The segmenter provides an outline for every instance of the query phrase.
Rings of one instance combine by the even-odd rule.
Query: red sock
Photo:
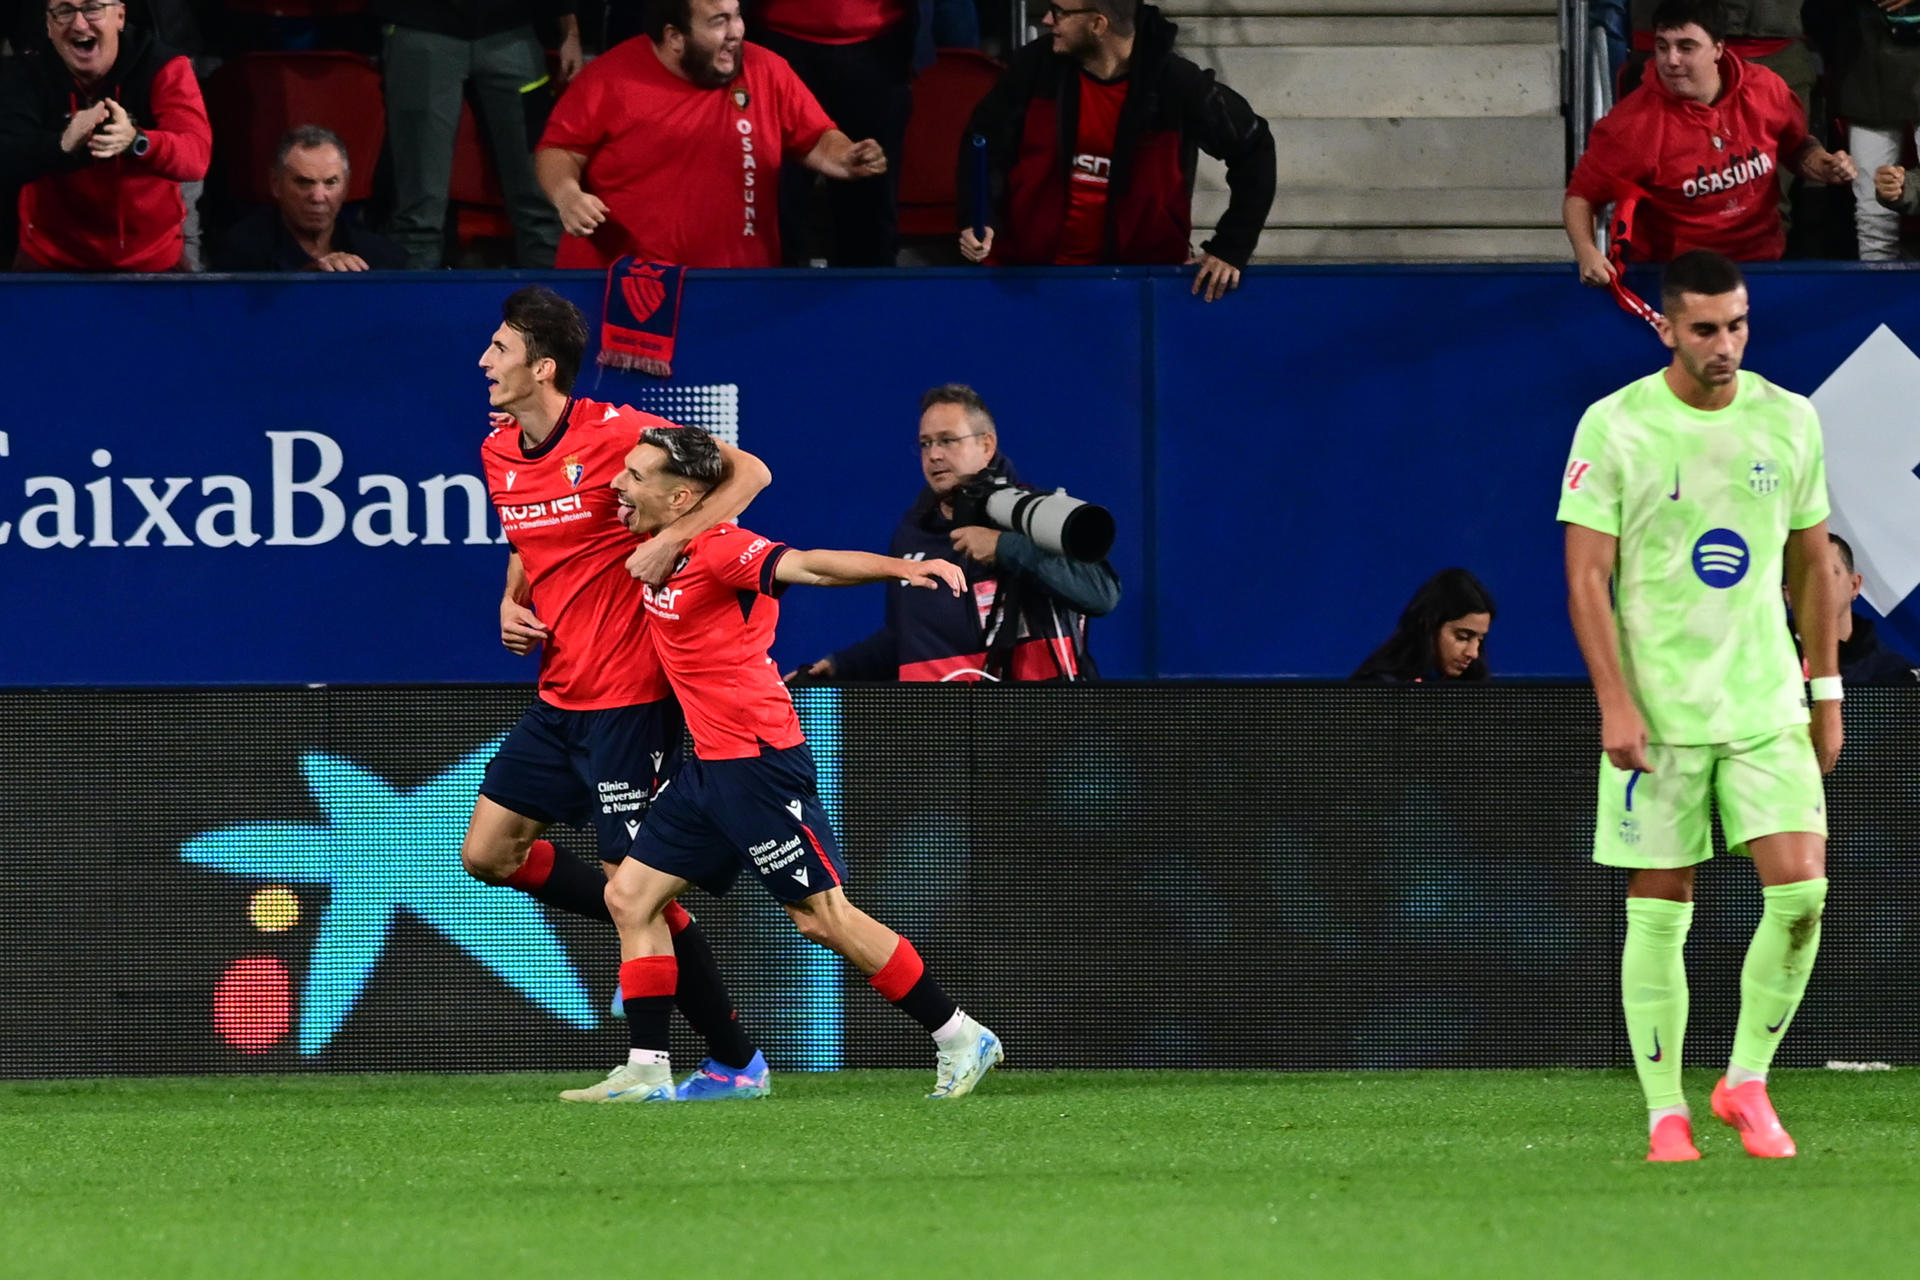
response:
[[[552,843],[543,839],[535,839],[530,846],[528,855],[522,865],[506,879],[505,884],[511,887],[529,892],[544,886],[552,872],[557,851]]]
[[[639,957],[620,964],[619,975],[624,1014],[629,1024],[632,1048],[666,1054],[670,1048],[670,1021],[678,979],[678,966],[674,955]]]
[[[912,1018],[931,1034],[945,1026],[957,1011],[957,1006],[928,972],[915,947],[902,935],[893,953],[885,965],[869,978],[870,985],[881,995]]]

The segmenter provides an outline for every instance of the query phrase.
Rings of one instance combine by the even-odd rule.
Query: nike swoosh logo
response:
[[[1660,1045],[1657,1027],[1654,1032],[1654,1052],[1647,1057],[1650,1062],[1658,1062],[1662,1060],[1663,1054]]]
[[[1667,496],[1672,500],[1678,500],[1681,492],[1681,486],[1679,473],[1676,467],[1674,490]]]
[[[1769,1033],[1778,1033],[1782,1027],[1791,1015],[1791,1008],[1781,1015],[1780,1019],[1766,1027]]]

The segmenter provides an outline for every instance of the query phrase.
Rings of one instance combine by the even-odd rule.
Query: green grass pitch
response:
[[[1636,1085],[1627,1072],[1005,1073],[957,1105],[923,1101],[932,1073],[779,1074],[767,1101],[683,1106],[566,1106],[553,1093],[584,1076],[308,1076],[20,1083],[0,1086],[0,1274],[9,1277],[692,1277],[1172,1277],[1525,1277],[1906,1276],[1920,1268],[1920,1073],[1777,1072],[1772,1092],[1803,1153],[1796,1161],[1753,1161],[1705,1110],[1711,1075],[1688,1075],[1705,1160],[1690,1166],[1647,1166]]]

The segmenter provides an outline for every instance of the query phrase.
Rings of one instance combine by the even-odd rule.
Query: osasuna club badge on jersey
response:
[[[577,487],[584,476],[584,467],[581,462],[578,455],[569,455],[564,458],[564,472],[569,482],[570,486]]]
[[[744,87],[736,86],[731,91],[732,99],[738,109],[744,111],[748,108],[750,101],[750,95]]]

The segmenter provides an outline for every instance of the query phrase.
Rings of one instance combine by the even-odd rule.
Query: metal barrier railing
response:
[[[1613,86],[1605,27],[1593,21],[1586,0],[1559,0],[1559,20],[1562,55],[1563,113],[1567,121],[1567,165],[1569,173],[1586,149],[1588,136],[1594,124],[1613,106]],[[1603,251],[1607,248],[1611,217],[1611,207],[1597,211],[1596,242]]]

